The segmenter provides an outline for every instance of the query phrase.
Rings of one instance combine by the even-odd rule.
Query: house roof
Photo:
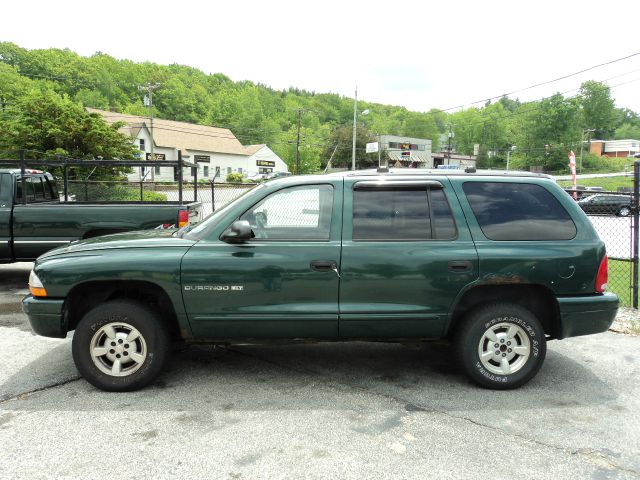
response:
[[[185,151],[189,150],[232,154],[245,156],[249,154],[245,148],[229,129],[154,118],[153,127],[154,142],[156,146],[173,148]],[[146,117],[138,116],[87,108],[87,112],[99,114],[109,123],[122,122],[127,124],[118,130],[125,134],[136,138],[141,128],[148,128],[150,120]]]
[[[249,155],[253,155],[267,145],[265,144],[259,144],[257,145],[251,145],[245,146],[246,152]]]

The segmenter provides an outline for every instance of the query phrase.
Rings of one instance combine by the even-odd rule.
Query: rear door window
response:
[[[357,241],[417,241],[437,239],[452,239],[456,237],[456,227],[447,201],[443,189],[432,189],[424,187],[405,187],[373,189],[368,188],[359,190],[356,183],[353,200],[353,229],[352,240]]]
[[[576,234],[576,227],[569,214],[557,199],[543,187],[535,184],[500,182],[467,182],[462,185],[467,199],[482,231],[487,238],[493,240],[531,240],[535,241],[552,240],[568,240],[574,238]]]

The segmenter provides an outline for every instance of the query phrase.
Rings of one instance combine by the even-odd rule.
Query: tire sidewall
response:
[[[161,372],[168,356],[168,340],[166,334],[155,313],[141,304],[125,301],[113,301],[97,306],[85,315],[76,328],[73,339],[72,346],[73,357],[77,368],[85,379],[98,388],[109,391],[129,391],[141,388],[153,381]],[[144,339],[147,347],[147,355],[143,364],[139,369],[130,375],[122,377],[110,376],[99,370],[91,358],[90,349],[92,338],[98,330],[108,323],[128,323],[138,330]]]
[[[535,376],[542,365],[546,354],[546,341],[543,328],[532,313],[523,308],[507,305],[493,305],[488,307],[481,309],[469,318],[469,323],[461,341],[460,347],[464,369],[474,381],[485,387],[499,389],[506,389],[515,388],[522,385]],[[498,323],[505,323],[517,325],[524,331],[529,340],[531,348],[530,357],[522,368],[513,374],[501,375],[488,371],[481,362],[478,352],[480,340],[487,330]]]

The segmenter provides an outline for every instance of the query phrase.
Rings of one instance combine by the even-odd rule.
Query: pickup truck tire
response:
[[[546,341],[543,328],[535,316],[527,309],[511,303],[490,303],[474,309],[464,318],[457,331],[454,347],[464,372],[476,383],[483,387],[502,390],[516,388],[526,383],[534,377],[542,366],[546,353]]]
[[[75,364],[82,376],[91,384],[105,391],[131,391],[139,389],[154,381],[164,368],[170,352],[170,342],[168,333],[159,315],[146,305],[138,302],[126,300],[113,300],[100,305],[92,309],[81,319],[76,328],[72,344],[72,352]]]

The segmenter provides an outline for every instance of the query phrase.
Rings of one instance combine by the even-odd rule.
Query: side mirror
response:
[[[253,235],[252,230],[250,224],[247,220],[236,220],[222,235],[220,240],[230,243],[242,243],[251,239]]]

